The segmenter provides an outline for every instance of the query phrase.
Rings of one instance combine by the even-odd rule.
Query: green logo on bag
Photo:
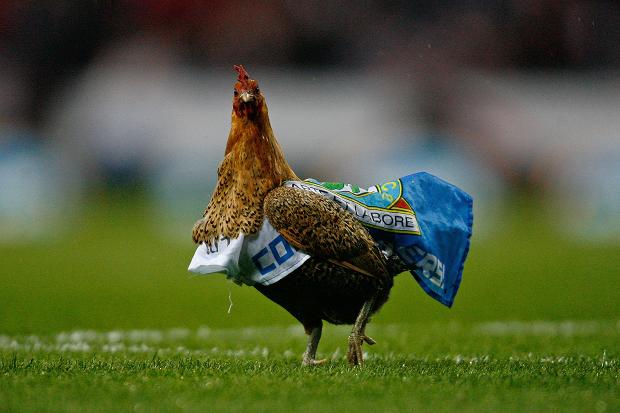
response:
[[[387,182],[383,184],[364,189],[354,185],[334,182],[322,182],[312,179],[308,179],[302,182],[298,181],[286,181],[284,185],[314,192],[329,198],[354,215],[363,225],[392,232],[415,235],[421,235],[419,224],[412,208],[402,196],[402,184],[400,180]]]

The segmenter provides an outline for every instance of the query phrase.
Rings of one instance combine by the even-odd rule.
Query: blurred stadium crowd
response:
[[[400,1],[345,3],[334,1],[285,1],[263,2],[177,0],[74,1],[2,1],[0,9],[0,241],[37,238],[85,203],[94,194],[134,190],[146,193],[155,215],[171,223],[169,231],[183,235],[208,201],[228,133],[233,76],[231,65],[241,63],[260,81],[270,109],[273,128],[298,175],[367,186],[423,169],[459,185],[475,196],[479,215],[475,230],[483,234],[501,222],[502,210],[515,193],[544,200],[557,227],[567,234],[594,240],[620,239],[620,3],[613,1],[540,0],[472,1]]]

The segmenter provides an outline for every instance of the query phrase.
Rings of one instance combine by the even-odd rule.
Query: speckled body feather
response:
[[[295,247],[308,253],[312,258],[296,271],[277,283],[269,286],[255,286],[259,291],[286,309],[301,322],[308,331],[317,326],[324,320],[336,324],[352,324],[364,303],[372,297],[376,297],[372,312],[376,312],[387,300],[394,279],[387,261],[375,245],[367,230],[350,214],[331,201],[315,193],[287,187],[280,187],[271,191],[265,198],[264,211],[271,224]]]

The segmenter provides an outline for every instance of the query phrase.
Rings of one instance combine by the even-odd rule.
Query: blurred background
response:
[[[265,2],[172,0],[116,1],[5,1],[0,2],[0,331],[55,331],[66,328],[100,328],[293,323],[292,318],[250,289],[233,287],[221,277],[190,277],[185,270],[194,250],[189,231],[209,200],[229,131],[234,64],[244,64],[267,98],[273,129],[298,176],[370,186],[423,169],[462,187],[475,197],[474,239],[460,294],[451,313],[424,295],[411,279],[400,276],[392,300],[378,318],[385,322],[431,319],[518,319],[617,318],[620,314],[620,35],[620,5],[617,1],[533,0],[424,2],[420,1],[363,2],[352,7],[335,1]],[[226,315],[230,288],[237,310]]]

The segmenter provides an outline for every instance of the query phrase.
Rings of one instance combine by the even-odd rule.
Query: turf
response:
[[[373,410],[382,411],[620,411],[620,283],[619,244],[590,244],[572,241],[556,234],[538,204],[515,204],[494,234],[475,239],[454,309],[448,310],[425,295],[409,276],[399,275],[390,300],[369,326],[368,332],[379,344],[368,348],[365,368],[351,369],[344,362],[347,328],[326,326],[318,354],[331,360],[324,366],[307,370],[298,364],[306,341],[302,330],[287,313],[247,287],[239,288],[220,277],[190,277],[185,269],[194,249],[190,242],[175,242],[161,235],[159,219],[143,202],[100,199],[75,222],[77,229],[52,238],[26,244],[0,246],[0,412],[11,411],[314,411]],[[229,293],[234,304],[229,315]]]
[[[342,328],[328,328],[321,354],[331,360],[326,365],[316,368],[301,368],[299,361],[300,345],[304,340],[301,327],[270,327],[239,329],[197,329],[112,331],[104,333],[80,331],[43,337],[33,336],[3,337],[0,343],[5,348],[0,363],[0,403],[9,411],[206,411],[331,411],[376,409],[380,411],[506,411],[618,411],[620,407],[620,364],[617,347],[620,337],[620,324],[605,322],[528,323],[426,324],[375,326],[372,331],[379,344],[368,350],[366,365],[362,368],[350,368],[344,363],[342,351],[347,331]]]

